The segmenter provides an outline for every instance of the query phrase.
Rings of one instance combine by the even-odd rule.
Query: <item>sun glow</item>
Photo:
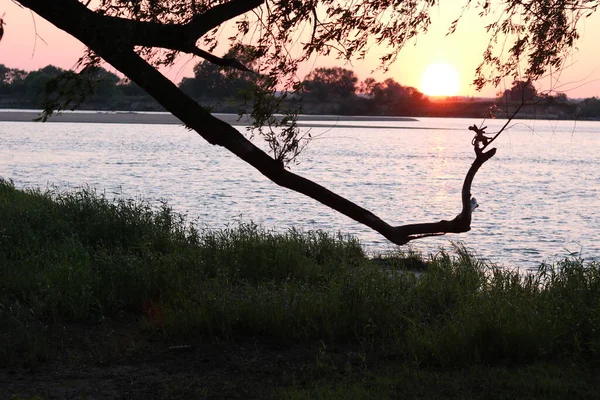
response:
[[[422,75],[421,86],[421,91],[428,96],[456,96],[459,92],[460,82],[458,72],[452,65],[443,63],[430,64]]]

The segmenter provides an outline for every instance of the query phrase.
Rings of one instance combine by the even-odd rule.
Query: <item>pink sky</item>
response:
[[[476,67],[487,42],[483,23],[474,12],[467,16],[456,33],[450,36],[445,35],[450,22],[460,14],[460,2],[449,2],[432,11],[433,26],[428,33],[419,37],[415,45],[410,44],[401,52],[398,60],[385,75],[379,72],[372,76],[379,80],[391,77],[403,84],[421,89],[421,78],[426,67],[434,63],[446,63],[452,65],[458,70],[460,81],[460,95],[475,96],[493,96],[499,89],[488,87],[477,93],[470,84]],[[64,68],[72,68],[85,49],[83,44],[26,9],[20,7],[11,0],[0,0],[0,14],[5,13],[5,33],[0,45],[0,63],[12,68],[34,70],[50,64]],[[539,90],[559,89],[572,98],[600,96],[600,31],[600,13],[596,14],[581,24],[580,29],[581,38],[577,45],[578,49],[567,61],[568,66],[558,77],[535,84]],[[301,76],[317,66],[344,66],[354,70],[361,80],[371,75],[371,71],[377,67],[377,50],[373,50],[371,58],[345,66],[341,61],[322,57],[306,65],[301,71]],[[192,69],[197,60],[184,54],[173,66],[161,71],[176,83],[184,77],[192,76]],[[504,85],[510,87],[511,80],[507,79]]]

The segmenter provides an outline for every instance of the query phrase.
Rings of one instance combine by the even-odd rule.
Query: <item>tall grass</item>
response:
[[[119,200],[112,201],[89,190],[48,194],[37,190],[17,191],[11,183],[0,179],[0,359],[9,363],[21,357],[45,357],[47,335],[52,325],[76,323],[92,324],[125,318],[140,318],[146,328],[169,337],[205,335],[235,340],[240,335],[278,341],[319,340],[334,344],[352,342],[376,345],[399,358],[420,364],[458,365],[466,363],[522,363],[540,359],[549,360],[575,357],[598,358],[600,347],[600,265],[571,258],[555,265],[541,265],[538,271],[527,275],[482,263],[458,245],[456,254],[440,253],[415,262],[414,253],[383,263],[368,259],[357,240],[347,236],[291,230],[279,234],[248,223],[217,231],[200,230],[164,205],[156,210],[142,202]],[[419,275],[405,270],[405,266],[426,265],[426,272]]]

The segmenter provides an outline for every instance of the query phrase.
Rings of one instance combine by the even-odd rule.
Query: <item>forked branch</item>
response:
[[[472,213],[476,205],[476,201],[471,195],[471,188],[474,177],[482,165],[496,154],[496,148],[493,148],[486,152],[476,153],[476,157],[468,171],[464,179],[461,193],[462,209],[460,213],[453,219],[449,221],[443,220],[433,223],[425,223],[405,225],[396,227],[394,233],[397,239],[387,238],[397,244],[404,244],[412,240],[418,239],[429,236],[436,236],[443,235],[447,233],[461,233],[469,231],[472,218]]]

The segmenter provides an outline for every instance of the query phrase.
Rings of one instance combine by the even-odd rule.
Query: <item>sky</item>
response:
[[[485,21],[478,17],[476,10],[467,13],[456,32],[449,36],[445,35],[451,22],[460,15],[463,1],[448,0],[431,11],[432,25],[428,33],[419,36],[416,41],[407,45],[400,53],[398,59],[385,74],[381,71],[371,72],[378,67],[378,56],[382,51],[373,50],[366,60],[353,61],[350,65],[328,57],[320,57],[303,65],[299,72],[300,77],[309,73],[312,68],[338,66],[353,69],[361,81],[371,76],[380,81],[390,77],[402,84],[423,90],[422,76],[431,64],[449,64],[455,68],[458,76],[458,96],[492,97],[500,90],[510,88],[512,79],[508,78],[497,88],[489,86],[479,92],[471,85],[475,72],[488,41],[484,28]],[[0,64],[29,71],[51,64],[66,69],[73,68],[85,48],[83,44],[30,11],[21,7],[11,0],[0,0],[0,17],[4,13],[5,33],[0,45]],[[535,83],[539,91],[558,90],[573,98],[600,96],[600,21],[600,13],[598,12],[580,24],[579,32],[581,36],[576,49],[566,62],[567,67],[557,76]],[[186,77],[193,76],[192,68],[198,60],[188,55],[182,55],[175,64],[161,71],[175,83]]]

